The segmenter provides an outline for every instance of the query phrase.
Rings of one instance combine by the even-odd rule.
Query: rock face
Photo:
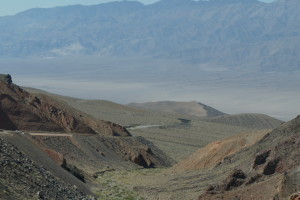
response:
[[[0,138],[0,158],[1,156],[0,165],[0,199],[69,199],[80,199],[78,200],[88,199],[88,197],[84,194],[71,185],[64,182],[55,177],[44,168],[39,166],[24,154],[18,150],[15,146],[11,144],[2,138]]]
[[[300,115],[297,118],[280,126],[264,136],[258,143],[234,155],[227,157],[222,164],[217,167],[224,168],[229,168],[229,166],[235,166],[234,172],[238,170],[243,176],[238,177],[234,175],[237,173],[229,174],[228,177],[220,184],[210,186],[207,190],[206,194],[201,195],[198,199],[205,199],[205,200],[222,198],[223,199],[229,199],[233,198],[240,199],[245,199],[249,198],[249,195],[255,196],[256,199],[287,199],[291,197],[291,199],[297,198],[300,180],[299,171],[300,159]]]
[[[42,95],[38,96],[30,94],[13,83],[10,75],[0,75],[0,115],[1,119],[0,124],[0,128],[4,129],[13,130],[49,131],[57,131],[70,132],[83,133],[98,134],[118,136],[130,136],[130,133],[122,126],[109,122],[98,120],[96,120],[89,116],[73,109],[65,105],[59,103],[50,97]]]

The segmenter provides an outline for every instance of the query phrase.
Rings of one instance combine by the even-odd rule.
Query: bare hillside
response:
[[[240,199],[245,199],[252,195],[259,199],[293,199],[291,196],[295,193],[299,193],[300,178],[297,173],[300,162],[299,157],[300,159],[300,115],[298,117],[284,124],[266,135],[256,144],[234,155],[228,157],[218,168],[223,168],[231,166],[231,173],[227,174],[227,178],[220,183],[215,183],[214,185],[207,189],[206,193],[200,196],[199,199],[214,199],[218,198],[229,199],[233,198],[234,196]],[[297,175],[292,178],[292,174]]]
[[[225,114],[213,108],[203,104],[194,101],[190,102],[185,102],[165,101],[162,101],[158,102],[138,103],[132,103],[128,104],[129,107],[138,108],[148,110],[160,111],[173,113],[187,115],[191,115],[201,117],[210,117],[222,115],[226,115]]]
[[[185,160],[173,166],[171,170],[175,172],[181,172],[189,170],[193,170],[209,168],[214,167],[218,164],[222,162],[224,158],[228,156],[236,153],[239,151],[256,143],[271,130],[262,130],[258,131],[242,134],[235,135],[224,139],[213,142],[195,152],[189,157]]]

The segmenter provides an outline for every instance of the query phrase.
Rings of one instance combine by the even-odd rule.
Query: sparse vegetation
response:
[[[94,189],[94,191],[99,199],[108,200],[145,200],[145,198],[141,196],[138,192],[134,191],[133,186],[134,185],[132,182],[128,181],[132,178],[139,179],[144,178],[143,176],[150,176],[161,171],[161,169],[141,169],[137,170],[130,170],[112,171],[108,171],[104,173],[101,173],[96,179],[96,181],[99,185],[99,187]]]

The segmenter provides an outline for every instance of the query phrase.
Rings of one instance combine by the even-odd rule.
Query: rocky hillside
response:
[[[282,125],[265,136],[256,144],[234,155],[227,157],[221,165],[216,168],[225,168],[232,165],[231,172],[223,182],[211,186],[207,189],[206,193],[200,196],[199,199],[218,199],[216,198],[230,199],[234,198],[241,199],[246,199],[252,196],[258,199],[297,199],[292,195],[299,193],[300,179],[299,175],[300,155],[300,116],[291,121]]]
[[[116,171],[125,171],[145,168],[162,167],[170,167],[173,161],[150,142],[140,137],[120,137],[82,134],[36,133],[0,130],[0,154],[1,158],[0,163],[0,199],[86,199],[88,195],[99,197],[104,192],[103,187],[107,188],[113,187],[97,183],[97,177],[102,175],[107,172]],[[24,194],[28,189],[28,193]]]
[[[92,199],[72,185],[71,184],[61,180],[56,177],[42,166],[41,166],[35,162],[16,147],[6,140],[0,137],[0,158],[1,156],[0,165],[0,199],[13,199],[17,200],[30,199],[74,199],[83,200]]]
[[[213,108],[203,104],[196,102],[184,102],[164,101],[160,102],[137,103],[132,103],[128,104],[129,107],[138,108],[148,110],[160,111],[173,113],[187,115],[191,115],[201,117],[210,117],[222,115],[226,115],[225,114]]]
[[[109,122],[95,119],[66,105],[60,103],[48,96],[38,96],[30,94],[13,83],[10,75],[0,75],[0,106],[1,114],[0,128],[4,129],[13,130],[47,131],[57,131],[70,132],[85,133],[120,136],[130,136],[130,133],[122,126]]]
[[[190,170],[196,170],[209,168],[214,167],[218,164],[222,163],[225,157],[236,153],[247,147],[251,146],[259,141],[262,137],[266,135],[270,130],[261,130],[244,134],[240,134],[236,135],[217,141],[211,143],[195,152],[188,158],[172,167],[172,171],[177,172],[182,172]]]

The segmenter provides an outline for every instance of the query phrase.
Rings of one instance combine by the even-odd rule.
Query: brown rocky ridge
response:
[[[198,198],[207,200],[212,199],[260,199],[264,200],[271,199],[277,200],[290,199],[297,199],[300,193],[299,189],[300,187],[300,116],[299,116],[289,122],[285,123],[267,134],[257,143],[233,155],[226,157],[223,163],[216,167],[215,170],[228,168],[232,172],[227,174],[227,178],[221,183],[216,183],[207,188],[207,192]]]
[[[39,95],[39,96],[28,93],[13,83],[10,75],[0,75],[0,115],[1,119],[0,124],[0,128],[10,130],[46,131],[58,131],[67,132],[84,133],[108,135],[119,136],[130,136],[130,133],[123,127],[108,121],[98,120],[95,119],[66,105],[59,103],[50,97],[45,95]]]

